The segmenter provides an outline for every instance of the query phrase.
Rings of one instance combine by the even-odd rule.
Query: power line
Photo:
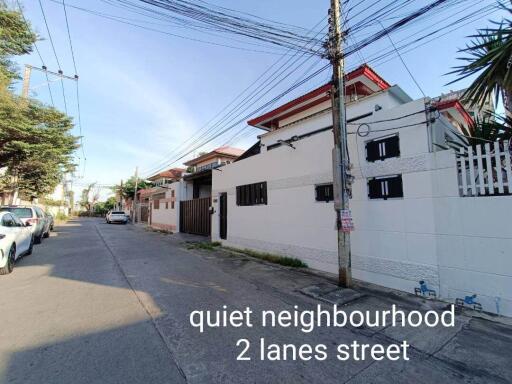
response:
[[[93,10],[69,4],[67,4],[67,8],[71,8],[119,23],[132,26],[141,29],[187,40],[211,45],[218,46],[250,52],[279,55],[282,53],[275,51],[264,50],[258,49],[254,49],[231,45],[202,39],[178,34],[138,24],[136,23],[146,23],[146,21],[140,20],[135,20],[119,16]],[[231,38],[230,40],[249,45],[265,47],[268,49],[274,48],[264,44],[257,44],[252,42],[236,40]],[[174,25],[181,28],[185,28],[197,31],[197,27],[192,26],[186,23],[183,25]],[[218,37],[218,36],[210,32],[208,36]],[[57,0],[49,0],[51,1],[60,4],[62,3]]]
[[[61,67],[52,37],[47,21],[46,16],[41,0],[38,0],[43,18],[45,24],[49,39],[57,64],[59,70],[61,71]]]
[[[421,87],[408,67],[395,45],[389,34],[387,32],[387,36],[392,45],[400,60],[412,79],[422,94],[425,99],[426,95]],[[384,30],[384,26],[379,21],[379,23],[382,27],[383,31]]]
[[[62,0],[62,4],[64,12],[68,37],[68,41],[69,41],[72,59],[75,73],[76,76],[78,73],[76,63],[73,46],[72,41],[69,24],[67,12],[66,8],[66,4],[65,0]]]
[[[72,59],[74,69],[75,73],[75,79],[77,80],[75,84],[76,91],[77,109],[78,125],[80,137],[80,143],[82,155],[84,159],[83,164],[82,177],[86,176],[85,175],[86,157],[82,129],[82,124],[81,113],[80,98],[78,77],[78,73],[72,40],[71,35],[68,16],[66,6],[65,0],[62,0],[62,4],[65,18],[67,33]]]
[[[43,5],[41,0],[38,0],[43,18],[45,24],[49,39],[55,59],[57,63],[58,69],[59,74],[63,75],[63,73],[57,53],[55,47],[50,29],[47,20]],[[63,98],[64,108],[66,115],[68,114],[67,107],[67,103],[64,83],[62,78],[60,79],[61,85]]]
[[[168,164],[170,165],[180,160],[217,138],[224,134],[249,118],[254,115],[261,112],[265,108],[275,102],[278,101],[291,92],[308,81],[317,76],[324,71],[330,67],[330,64],[327,64],[300,81],[294,84],[274,98],[258,108],[250,112],[243,117],[208,139],[189,150],[185,153],[174,159],[170,160]]]
[[[45,75],[48,87],[50,99],[53,107],[55,107],[49,78],[47,72],[45,72]],[[16,0],[20,13],[27,27],[31,27],[30,26],[27,20],[24,15],[22,7],[19,0]],[[43,68],[46,68],[46,66],[42,56],[36,42],[34,42],[34,47],[41,62]]]
[[[233,116],[240,108],[244,108],[245,111],[250,102],[253,103],[261,98],[264,94],[256,100],[253,99],[264,91],[267,93],[274,88],[287,77],[292,73],[285,76],[277,83],[269,89],[268,87],[283,74],[305,54],[304,51],[301,56],[293,61],[294,57],[298,55],[299,51],[297,52],[273,72],[258,86],[248,95],[240,101],[226,114],[211,127],[204,132],[198,137],[192,141],[184,151],[185,151],[192,147],[205,138],[211,133],[218,132],[220,129],[219,125],[221,124],[229,118],[233,121]],[[274,63],[248,87],[237,96],[228,106],[232,105],[239,98],[254,85],[265,75],[282,60],[286,57],[284,55]],[[312,28],[313,30],[327,18],[324,17]],[[161,162],[158,167],[161,167],[169,163],[168,162]],[[310,56],[297,66],[299,66],[305,63],[312,56]],[[150,173],[159,168],[152,168],[147,172]],[[327,28],[325,27],[315,35],[315,37]],[[177,150],[172,152],[176,157]],[[234,118],[240,116],[239,112]],[[223,110],[228,109],[225,106]],[[207,128],[209,122],[204,128]]]

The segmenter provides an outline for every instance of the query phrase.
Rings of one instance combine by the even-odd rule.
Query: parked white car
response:
[[[128,216],[122,211],[110,211],[106,216],[106,222],[110,224],[111,223],[121,223],[126,224],[128,221]]]
[[[34,239],[31,228],[31,224],[25,224],[15,215],[9,212],[0,212],[0,275],[3,275],[11,273],[14,267],[15,261],[24,254],[31,254],[33,249]]]
[[[21,205],[17,206],[15,205],[13,206],[4,206],[0,207],[0,211],[10,212],[21,220],[25,224],[29,223],[31,231],[34,236],[34,240],[36,244],[41,243],[42,239],[49,237],[50,231],[50,221],[47,217],[43,210],[39,207],[35,205]]]

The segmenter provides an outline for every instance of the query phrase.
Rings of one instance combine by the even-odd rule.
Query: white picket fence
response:
[[[492,143],[488,143],[484,144],[483,149],[481,144],[471,147],[461,148],[457,158],[457,162],[459,178],[459,188],[461,196],[473,196],[512,195],[512,175],[511,156],[508,141],[502,142],[497,141]]]

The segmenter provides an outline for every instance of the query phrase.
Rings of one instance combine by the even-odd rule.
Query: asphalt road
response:
[[[512,383],[512,327],[478,318],[458,315],[455,328],[384,328],[380,329],[352,328],[320,328],[308,334],[292,328],[233,327],[208,329],[202,334],[189,324],[189,315],[194,310],[243,309],[249,306],[255,314],[263,310],[293,310],[295,304],[302,309],[313,309],[320,301],[299,293],[300,288],[327,282],[323,278],[216,251],[187,249],[184,236],[155,233],[130,225],[108,225],[97,219],[80,219],[59,227],[51,237],[35,248],[34,254],[21,260],[11,275],[0,277],[0,383],[198,383]],[[338,344],[353,342],[388,345],[408,340],[410,344],[409,361],[337,360],[332,352],[325,361],[308,360],[261,361],[259,346],[262,337],[267,344],[324,344],[334,353]],[[363,297],[349,304],[347,309],[369,309],[384,308],[395,303],[408,310],[426,310],[425,302],[401,295],[365,290]],[[252,344],[246,354],[251,361],[236,361],[243,348],[235,345],[242,337]]]

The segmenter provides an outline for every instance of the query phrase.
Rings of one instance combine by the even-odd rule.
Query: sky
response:
[[[79,79],[81,126],[86,162],[80,149],[76,154],[79,166],[74,179],[74,189],[78,195],[82,187],[94,181],[103,187],[102,198],[111,193],[107,187],[133,176],[136,166],[142,176],[149,176],[151,172],[164,166],[169,154],[219,112],[281,56],[275,53],[284,51],[278,48],[256,46],[236,42],[229,40],[237,37],[226,35],[209,39],[222,44],[230,44],[273,52],[266,53],[235,49],[193,41],[128,25],[87,13],[73,7],[78,7],[146,22],[144,26],[194,38],[206,39],[204,35],[181,28],[170,27],[160,20],[150,20],[115,6],[116,0],[66,0],[71,36]],[[501,20],[502,10],[478,18],[434,41],[402,55],[404,60],[426,95],[434,97],[450,90],[466,87],[469,80],[446,86],[454,77],[446,74],[457,64],[457,50],[468,42],[467,36],[475,33],[476,29],[490,26],[489,19]],[[330,0],[209,0],[210,3],[309,29],[322,20],[327,14]],[[59,62],[64,73],[73,77],[74,69],[61,0],[40,0],[44,10]],[[41,39],[37,44],[48,70],[58,69],[38,0],[20,0],[25,15]],[[388,62],[371,64],[374,69],[391,84],[398,84],[414,99],[422,95],[397,56]],[[348,59],[347,67],[352,68],[371,58],[373,53],[390,46],[389,39],[384,38]],[[47,103],[51,103],[43,74],[34,71],[31,81],[31,96]],[[70,80],[65,80],[65,92],[68,112],[77,123],[77,103],[75,84]],[[328,81],[329,73],[325,72],[278,102],[274,107]],[[270,91],[267,97],[272,98],[285,88],[308,73],[306,64],[290,78],[290,82]],[[240,125],[228,135],[192,153],[173,165],[178,166],[200,150],[208,150],[221,145],[244,125]],[[64,110],[62,91],[59,82],[50,82],[56,108]],[[252,129],[243,139],[231,144],[245,149],[257,140],[257,129]],[[17,59],[20,68],[27,64],[41,67],[41,61],[35,52]],[[489,0],[464,2],[455,12],[493,2]],[[328,61],[313,58],[314,69],[323,66]],[[446,22],[446,15],[439,15],[439,20],[431,19],[432,24]],[[363,31],[349,40],[348,44],[370,32]],[[402,36],[391,35],[398,46]],[[419,33],[427,24],[419,23],[416,29]],[[79,128],[76,124],[73,133],[79,136]],[[417,1],[416,6],[424,4],[428,1]],[[407,13],[405,9],[396,14]]]

